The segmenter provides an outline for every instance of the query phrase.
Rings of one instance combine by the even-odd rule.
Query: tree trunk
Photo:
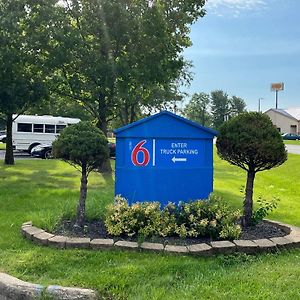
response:
[[[136,106],[134,103],[132,106],[131,104],[130,113],[130,123],[133,123],[136,119]]]
[[[78,205],[77,210],[77,217],[76,224],[81,227],[84,225],[85,217],[86,204],[87,190],[87,182],[88,184],[87,175],[87,169],[85,164],[83,164],[82,167],[81,185],[80,188],[80,196]]]
[[[97,127],[102,130],[102,131],[107,138],[107,115],[107,109],[105,99],[105,95],[101,93],[99,96],[98,111],[98,118]],[[108,157],[108,159],[104,161],[104,163],[100,166],[99,167],[98,171],[101,173],[110,173],[112,172],[111,163],[110,165],[110,160]]]
[[[202,125],[205,126],[205,111],[203,108],[202,113]]]
[[[100,130],[101,129],[105,136],[107,136],[107,111],[106,98],[105,94],[101,93],[99,95],[98,103],[98,107],[97,116],[98,114],[97,126]]]
[[[103,132],[105,136],[107,136],[108,128],[107,130],[108,125],[107,127],[107,122],[108,121],[104,120],[99,121],[98,119],[97,127]]]
[[[6,147],[5,158],[4,163],[7,165],[14,165],[13,145],[12,142],[12,129],[13,119],[12,114],[8,114],[7,116],[6,123]]]
[[[99,166],[98,171],[101,173],[112,173],[111,162],[110,164],[110,159],[109,157],[102,163],[103,164]],[[107,123],[105,122],[101,122],[101,125],[103,126],[98,127],[102,130],[106,137],[107,137]]]
[[[129,117],[128,108],[126,102],[126,100],[124,100],[124,102],[120,109],[120,111],[119,115],[121,120],[121,124],[124,126],[128,124],[129,124]]]
[[[243,226],[245,227],[249,227],[251,224],[252,215],[253,211],[253,188],[255,176],[255,172],[253,170],[249,170],[247,174],[246,192],[245,193],[244,207]]]

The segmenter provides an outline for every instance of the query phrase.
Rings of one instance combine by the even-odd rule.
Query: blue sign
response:
[[[115,131],[116,137],[116,171],[115,194],[120,195],[125,198],[131,203],[139,201],[159,201],[163,206],[170,202],[178,203],[180,201],[187,201],[207,198],[213,189],[213,139],[217,132],[210,129],[168,112],[162,112],[153,116],[144,119],[121,128]]]

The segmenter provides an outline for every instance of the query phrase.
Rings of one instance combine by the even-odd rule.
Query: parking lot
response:
[[[14,151],[14,157],[16,160],[21,159],[35,159],[28,154],[29,153],[23,152]],[[0,160],[4,160],[5,156],[5,150],[0,150]]]
[[[288,153],[296,154],[300,154],[300,146],[298,145],[286,145],[286,147],[288,151]]]

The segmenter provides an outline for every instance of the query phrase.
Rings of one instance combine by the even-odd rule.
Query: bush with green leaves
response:
[[[270,212],[277,208],[279,200],[278,198],[273,198],[272,200],[268,200],[263,198],[260,196],[258,197],[257,204],[258,208],[253,211],[252,217],[251,221],[252,225],[256,225],[260,223],[265,217],[267,217]]]
[[[172,236],[178,236],[182,238],[190,238],[205,237],[225,239],[233,239],[238,237],[241,232],[241,227],[237,224],[240,217],[240,211],[230,209],[228,205],[221,199],[215,196],[210,196],[209,200],[199,200],[181,204],[177,206],[170,203],[161,210],[159,202],[148,202],[136,203],[130,206],[125,198],[116,197],[116,202],[108,207],[105,223],[109,234],[116,236],[159,236],[163,237]]]
[[[240,227],[237,223],[240,217],[240,211],[231,209],[225,201],[215,195],[211,195],[207,201],[202,200],[194,201],[187,203],[181,203],[178,209],[177,226],[177,234],[182,237],[191,237],[208,236],[214,238],[229,238],[229,239],[237,237],[241,233]]]
[[[160,206],[158,202],[150,202],[136,203],[131,206],[129,206],[128,202],[123,198],[117,196],[115,200],[115,204],[109,206],[105,222],[107,227],[110,234],[116,236],[124,235],[129,236],[133,236],[139,234],[146,236],[148,236],[156,233],[157,224],[159,224],[160,214]]]

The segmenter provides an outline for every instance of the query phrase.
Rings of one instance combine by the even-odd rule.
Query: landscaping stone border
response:
[[[236,252],[241,252],[249,254],[274,251],[279,249],[300,248],[300,228],[279,222],[268,220],[265,221],[282,230],[287,234],[283,237],[278,237],[267,239],[244,240],[222,241],[213,241],[209,243],[203,243],[185,246],[179,245],[164,245],[160,243],[155,243],[145,242],[140,245],[135,242],[124,241],[109,239],[99,239],[79,238],[72,238],[64,236],[56,236],[32,225],[32,222],[27,222],[22,224],[21,231],[24,237],[41,245],[45,245],[63,249],[68,249],[72,248],[101,250],[106,249],[119,249],[161,252],[173,254],[188,254],[202,256],[207,256],[217,254],[228,254]]]
[[[99,298],[96,292],[92,290],[57,286],[52,285],[47,287],[40,285],[22,281],[16,278],[4,273],[0,273],[0,300],[30,300],[41,299],[64,300],[95,300]]]
[[[283,237],[276,237],[268,239],[244,240],[222,241],[215,241],[208,243],[204,243],[185,246],[173,245],[164,245],[160,243],[155,243],[145,242],[140,245],[136,242],[122,241],[115,241],[112,239],[73,238],[65,236],[58,236],[36,227],[30,222],[23,223],[21,227],[21,232],[24,237],[40,245],[54,247],[61,249],[68,249],[72,248],[101,250],[106,249],[119,249],[161,252],[172,254],[176,254],[206,256],[217,254],[225,254],[237,252],[241,252],[250,254],[271,251],[275,251],[279,249],[300,248],[300,228],[279,222],[267,220],[270,224],[283,230],[287,234]],[[4,273],[0,273],[0,300],[14,300],[18,299],[27,300],[31,300],[45,298],[50,298],[54,300],[95,300],[100,298],[95,291],[88,289],[84,289],[56,286],[52,285],[47,287],[40,285],[22,281]]]

